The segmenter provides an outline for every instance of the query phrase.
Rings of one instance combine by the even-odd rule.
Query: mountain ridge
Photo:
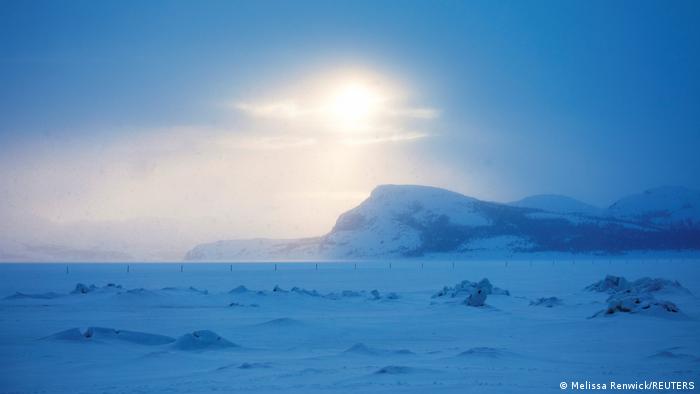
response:
[[[441,188],[418,185],[379,185],[362,203],[340,215],[329,233],[318,237],[284,240],[265,239],[220,241],[198,245],[187,253],[185,260],[290,259],[347,259],[411,257],[445,253],[467,255],[476,255],[489,252],[518,253],[552,252],[618,254],[633,250],[700,250],[700,192],[684,188],[658,188],[622,198],[607,209],[594,212],[560,212],[559,205],[550,210],[542,209],[541,203],[547,199],[581,207],[577,200],[559,196],[539,198],[538,208],[484,201]],[[666,211],[661,203],[664,198],[670,201]]]

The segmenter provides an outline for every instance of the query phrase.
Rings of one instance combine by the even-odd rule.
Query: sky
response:
[[[654,186],[677,185],[700,189],[700,21],[700,3],[693,1],[141,1],[1,1],[0,6],[0,260],[20,258],[19,249],[50,253],[103,250],[116,251],[138,259],[175,260],[196,243],[235,238],[315,236],[329,231],[339,214],[360,203],[378,184],[423,184],[447,188],[476,198],[506,202],[541,193],[561,193],[604,208],[619,198]]]

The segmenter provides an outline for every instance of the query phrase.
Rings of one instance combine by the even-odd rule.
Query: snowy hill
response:
[[[530,196],[508,204],[517,207],[531,208],[546,211],[560,213],[575,213],[587,215],[601,215],[602,209],[593,206],[567,196],[551,194],[543,194]]]
[[[653,225],[677,227],[687,227],[700,228],[700,191],[679,187],[666,186],[647,190],[642,193],[626,197],[618,201],[609,207],[607,211],[608,215]]]
[[[688,205],[687,195],[661,197],[655,194],[649,201],[635,197],[621,200],[603,214],[594,214],[585,204],[560,196],[535,198],[528,200],[541,206],[552,200],[552,210],[487,202],[435,187],[408,185],[383,185],[376,188],[367,199],[358,206],[341,215],[329,233],[317,238],[282,240],[265,239],[222,241],[197,246],[186,255],[186,260],[307,259],[352,259],[421,256],[445,253],[469,255],[545,252],[589,253],[620,253],[633,250],[700,250],[700,229],[695,227],[666,226],[660,217],[683,218],[698,205]],[[649,212],[671,212],[666,216],[649,216]],[[669,199],[668,205],[663,205],[664,197]]]
[[[341,215],[332,230],[325,238],[325,242],[333,246],[334,255],[341,257],[365,257],[383,255],[406,255],[419,254],[426,243],[435,243],[434,248],[450,250],[462,239],[458,235],[450,233],[452,229],[482,227],[491,225],[491,220],[483,214],[481,207],[485,202],[442,189],[423,186],[383,185],[376,188],[367,199],[357,207]]]

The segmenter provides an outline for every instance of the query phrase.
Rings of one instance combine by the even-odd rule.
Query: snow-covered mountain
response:
[[[603,210],[594,206],[588,204],[567,196],[552,194],[541,194],[527,197],[517,201],[508,204],[517,207],[531,208],[546,211],[560,213],[576,213],[586,215],[600,215]]]
[[[700,228],[700,191],[679,187],[666,186],[647,190],[642,193],[629,196],[619,200],[610,206],[607,211],[608,216],[622,218],[647,224],[668,227],[683,227]]]
[[[677,219],[682,223],[687,223],[686,216],[697,213],[691,194],[686,189],[677,195],[668,190],[663,198],[655,195],[649,199],[633,197],[621,200],[606,211],[601,211],[572,199],[559,196],[535,197],[525,206],[487,202],[435,187],[408,185],[383,185],[376,188],[364,202],[340,216],[329,234],[315,238],[284,240],[265,239],[222,241],[197,246],[185,255],[187,260],[305,259],[358,259],[367,258],[420,256],[444,253],[470,255],[489,253],[567,252],[580,253],[619,253],[632,250],[700,250],[700,228],[675,225]],[[651,220],[648,212],[671,212],[672,221]],[[668,199],[668,205],[663,205],[663,199]]]

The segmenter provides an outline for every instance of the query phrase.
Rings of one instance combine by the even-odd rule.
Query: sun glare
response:
[[[367,85],[361,82],[351,82],[343,84],[337,88],[330,98],[329,110],[329,114],[333,121],[341,128],[345,130],[356,130],[366,127],[372,116],[378,112],[382,99],[379,93]]]

